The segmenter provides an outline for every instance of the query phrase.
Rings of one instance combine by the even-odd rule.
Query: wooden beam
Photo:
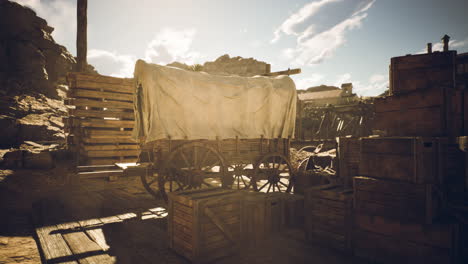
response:
[[[290,76],[289,75],[299,74],[301,73],[301,69],[299,68],[295,68],[297,69],[290,69],[283,71],[273,72],[264,74],[263,76],[273,76],[286,75]]]
[[[77,70],[80,72],[84,72],[86,68],[87,64],[87,58],[86,60],[87,54],[87,0],[78,0],[77,3],[77,43],[76,41],[77,47]]]

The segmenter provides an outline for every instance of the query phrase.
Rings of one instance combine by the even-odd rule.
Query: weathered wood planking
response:
[[[134,150],[124,149],[122,150],[115,150],[89,151],[85,151],[84,154],[88,157],[92,157],[90,158],[97,157],[111,157],[130,156],[138,156],[140,152],[139,150]]]
[[[374,103],[375,109],[375,117],[373,120],[373,128],[379,130],[385,131],[388,136],[455,136],[460,135],[462,129],[461,104],[462,98],[459,92],[452,89],[438,87],[433,88],[421,89],[408,93],[385,97],[376,99]]]
[[[432,87],[450,87],[452,90],[455,86],[456,61],[457,51],[450,51],[448,52],[441,52],[426,54],[403,56],[391,58],[390,73],[390,94],[396,94],[408,92],[420,89],[426,89]]]
[[[380,216],[374,216],[363,214],[355,214],[354,218],[355,228],[369,232],[370,232],[393,237],[399,239],[411,241],[417,243],[421,243],[442,248],[450,249],[454,246],[453,233],[456,229],[456,225],[451,223],[440,223],[428,225],[426,224],[410,223]]]
[[[445,170],[441,158],[441,153],[447,153],[447,138],[400,137],[387,137],[383,138],[361,138],[360,143],[361,147],[359,170],[359,175],[377,178],[395,180],[414,183],[442,183]]]
[[[241,197],[239,192],[231,190],[227,190],[219,188],[211,188],[200,190],[182,191],[173,193],[169,193],[169,217],[168,222],[169,242],[169,246],[178,253],[195,262],[203,262],[213,260],[217,258],[233,254],[237,251],[239,247],[241,227]]]
[[[355,255],[369,260],[375,262],[387,264],[394,263],[427,263],[431,264],[450,263],[455,263],[450,249],[433,246],[422,243],[418,243],[398,238],[365,231],[357,230],[354,235],[354,253]]]
[[[97,243],[93,241],[82,231],[78,222],[71,222],[67,223],[57,224],[60,230],[65,231],[72,229],[74,231],[66,232],[62,235],[72,251],[75,255],[80,256],[79,260],[78,260],[80,264],[98,264],[115,263],[116,261],[113,257],[109,256]],[[80,231],[75,231],[77,229]]]
[[[132,86],[134,82],[132,78],[124,78],[114,77],[96,74],[90,74],[75,72],[72,72],[68,73],[67,77],[69,81],[78,81],[76,82],[85,81],[90,81],[96,83],[100,83],[117,84],[127,86]]]
[[[134,113],[132,112],[119,111],[111,110],[92,110],[74,109],[70,109],[69,111],[69,115],[71,116],[80,117],[101,118],[116,118],[132,120],[134,119]]]
[[[134,120],[108,120],[100,118],[90,118],[84,119],[73,117],[67,117],[69,118],[65,118],[64,123],[66,126],[74,128],[74,127],[103,128],[133,128],[134,124]]]
[[[138,150],[139,148],[140,147],[136,144],[118,144],[120,145],[114,144],[109,144],[103,145],[81,145],[81,147],[83,150],[84,151],[101,151],[120,150]]]
[[[354,177],[354,208],[355,212],[371,215],[382,216],[409,222],[431,224],[435,218],[440,214],[440,204],[434,193],[434,186],[430,184],[416,184],[365,177]]]
[[[250,192],[244,194],[243,200],[242,223],[242,239],[244,246],[258,246],[266,239],[273,234],[282,230],[285,225],[285,207],[283,194],[279,193],[262,193]]]
[[[123,93],[109,92],[105,92],[92,90],[80,89],[76,87],[68,91],[68,97],[73,98],[93,98],[104,99],[120,101],[125,101],[132,102],[133,100],[133,95],[131,94]]]
[[[351,189],[331,185],[326,185],[310,187],[305,192],[305,225],[306,237],[309,241],[331,247],[349,253],[352,251],[352,209],[353,193]]]
[[[65,105],[70,105],[82,107],[104,108],[111,109],[126,109],[134,111],[133,110],[133,103],[120,101],[110,101],[96,100],[90,99],[74,98],[70,98],[65,100]]]
[[[339,163],[338,172],[341,180],[346,187],[352,188],[352,177],[358,175],[360,158],[360,146],[361,148],[360,138],[352,137],[340,137],[338,140],[338,159]]]

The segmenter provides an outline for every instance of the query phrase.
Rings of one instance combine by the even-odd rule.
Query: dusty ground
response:
[[[57,170],[53,171],[22,171],[2,171],[0,175],[2,181],[0,185],[0,207],[2,214],[0,221],[0,263],[41,263],[41,257],[36,243],[32,220],[32,205],[36,208],[37,201],[60,201],[61,209],[46,211],[52,214],[57,213],[59,217],[80,217],[84,219],[92,218],[99,214],[110,215],[128,213],[126,208],[130,208],[135,203],[140,205],[146,209],[163,205],[144,192],[138,177],[133,177],[111,182],[104,180],[88,180],[72,185],[67,185],[63,176],[65,172]],[[120,222],[103,225],[101,229],[110,248],[102,253],[115,259],[114,263],[188,263],[187,260],[176,254],[167,247],[166,218],[145,219],[141,211],[138,217]],[[274,235],[260,248],[251,248],[247,250],[240,256],[221,259],[216,262],[225,264],[244,263],[337,263],[363,263],[363,262],[333,250],[306,243],[302,230],[296,229],[289,229],[279,234]],[[94,195],[105,198],[98,202]],[[75,254],[74,258],[81,258]]]

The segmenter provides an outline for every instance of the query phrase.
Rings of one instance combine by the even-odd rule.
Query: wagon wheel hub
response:
[[[193,187],[200,187],[202,184],[205,178],[205,173],[201,170],[194,170],[189,173],[191,173],[190,180],[190,185]]]
[[[268,181],[271,183],[275,184],[279,182],[280,180],[280,176],[277,170],[273,169],[268,172]]]

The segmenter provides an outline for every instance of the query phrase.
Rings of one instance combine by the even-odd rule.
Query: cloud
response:
[[[363,21],[367,16],[367,11],[374,5],[375,0],[359,0],[355,1],[329,0],[322,0],[307,4],[283,22],[281,26],[276,29],[274,33],[273,43],[278,41],[282,35],[294,36],[296,39],[296,47],[283,50],[283,54],[286,58],[293,59],[292,64],[301,65],[313,65],[318,64],[333,56],[334,52],[346,42],[346,34],[352,30],[361,27]],[[324,10],[332,9],[329,13],[341,11],[339,15],[334,16],[326,15]],[[338,3],[338,7],[343,9],[336,8]]]
[[[47,20],[49,26],[54,27],[52,35],[56,42],[67,47],[68,50],[75,51],[75,45],[74,41],[76,38],[76,10],[75,1],[55,0],[46,1],[36,0],[14,0],[19,4],[30,7],[36,12],[38,16]]]
[[[132,77],[135,63],[136,57],[129,55],[122,55],[115,52],[111,52],[103,50],[93,49],[88,51],[87,59],[89,64],[94,65],[100,74],[107,75],[117,77]]]
[[[296,88],[301,90],[309,88],[309,87],[321,85],[320,81],[323,80],[324,76],[324,75],[319,74],[315,73],[311,75],[310,76],[310,77],[298,79],[296,82],[295,80]]]
[[[194,29],[177,30],[166,28],[157,33],[153,39],[149,42],[145,51],[144,59],[148,62],[163,65],[176,61],[188,64],[195,64],[203,57],[200,53],[193,51],[191,46],[196,32]],[[97,70],[102,74],[118,77],[132,77],[136,59],[137,60],[136,56],[103,50],[95,49],[88,50],[88,62],[96,67]]]
[[[349,83],[352,82],[351,74],[349,73],[343,73],[345,74],[338,75],[336,78],[334,83],[333,84],[334,86],[341,87],[341,84],[345,83]]]
[[[386,90],[388,89],[389,84],[388,75],[380,74],[372,74],[366,82],[355,81],[353,82],[354,92],[361,96],[375,96],[381,94]],[[351,80],[351,76],[349,75],[348,81],[350,82]]]
[[[322,1],[312,2],[307,4],[301,8],[298,12],[294,13],[288,18],[276,29],[274,33],[274,38],[270,41],[273,43],[280,39],[282,33],[288,35],[300,35],[295,29],[296,27],[304,22],[309,18],[316,14],[320,9],[329,4],[335,2],[339,2],[343,0],[320,0]]]
[[[159,64],[167,64],[176,61],[188,64],[193,64],[199,62],[202,57],[200,53],[191,50],[191,46],[196,33],[196,29],[189,29],[177,30],[169,28],[165,28],[156,34],[152,41],[148,45],[145,54],[145,60]]]

